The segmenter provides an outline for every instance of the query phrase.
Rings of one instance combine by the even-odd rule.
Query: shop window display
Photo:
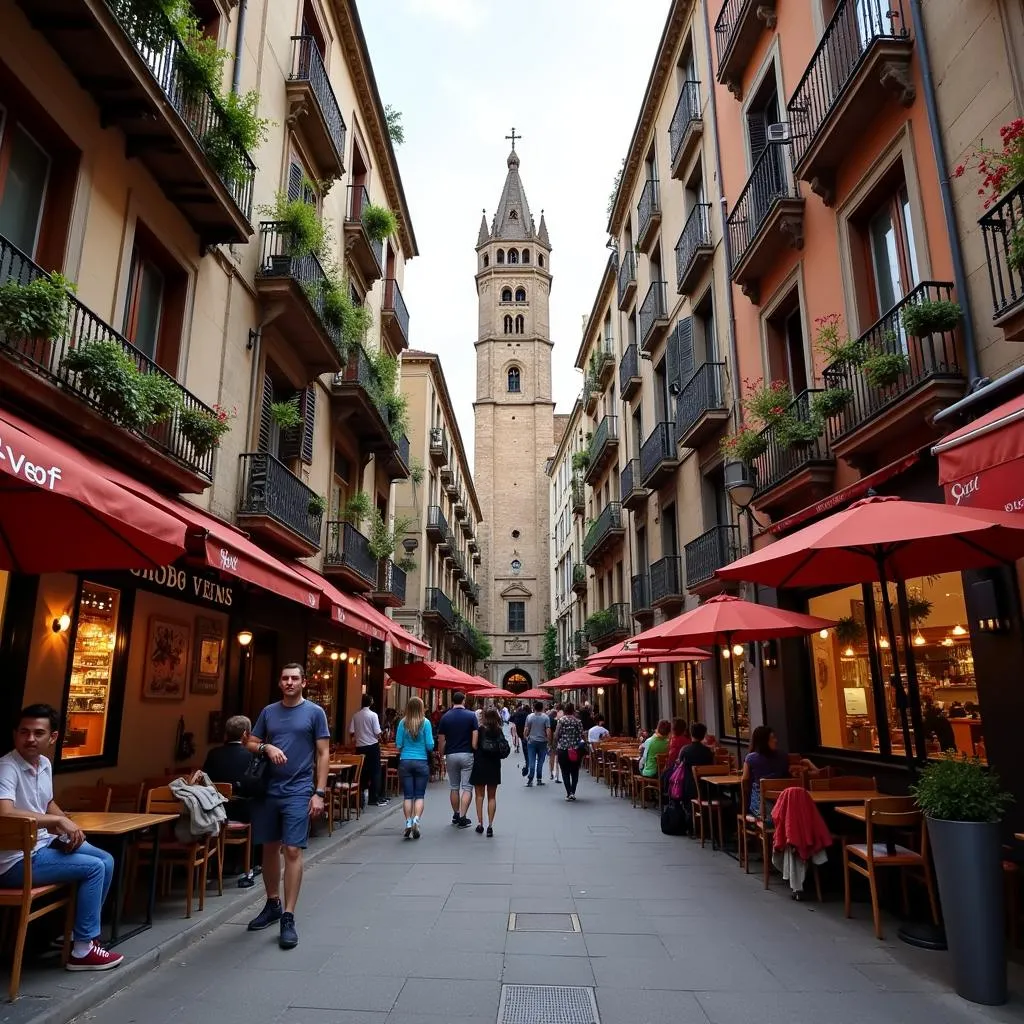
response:
[[[306,676],[307,683],[305,697],[323,707],[334,738],[340,742],[347,742],[344,730],[347,724],[346,703],[352,703],[347,691],[353,683],[361,690],[363,663],[363,652],[313,640],[307,647]]]
[[[734,740],[749,741],[750,735],[750,724],[747,661],[749,648],[744,645],[742,651],[739,655],[724,647],[720,648],[718,674],[720,688],[721,726],[721,737]],[[736,705],[734,711],[732,689],[732,678],[730,674],[730,659],[733,663],[735,686]]]
[[[681,662],[673,664],[674,695],[673,716],[683,718],[688,724],[701,718],[697,710],[697,689],[696,682],[698,669],[696,662]]]

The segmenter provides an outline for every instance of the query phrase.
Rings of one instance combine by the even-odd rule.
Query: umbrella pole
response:
[[[883,610],[890,647],[893,670],[891,678],[900,719],[908,765],[911,775],[915,774],[915,756],[912,741],[912,735],[909,723],[907,694],[901,677],[897,647],[897,639],[891,603],[888,592],[887,581],[883,557],[878,555],[877,563],[882,595]]]
[[[731,700],[733,713],[737,759],[737,770],[739,770],[743,760],[741,745],[737,697],[736,692],[735,669],[734,662],[735,656],[731,648],[731,636],[726,633],[727,648],[729,655]]]

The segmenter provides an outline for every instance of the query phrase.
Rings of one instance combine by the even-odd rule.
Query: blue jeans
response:
[[[100,917],[101,909],[109,891],[113,874],[114,860],[109,853],[85,842],[73,854],[62,853],[52,845],[38,850],[32,856],[32,886],[72,882],[78,882],[74,929],[74,940],[84,942],[97,938],[101,932]],[[21,859],[0,877],[0,888],[21,888],[24,877],[24,860]]]
[[[547,744],[543,741],[529,741],[527,745],[527,761],[528,777],[531,782],[534,778],[535,774],[538,781],[542,781],[542,771],[547,752]]]
[[[425,760],[419,760],[399,759],[399,777],[402,784],[404,800],[420,800],[424,799],[429,779],[429,762]]]

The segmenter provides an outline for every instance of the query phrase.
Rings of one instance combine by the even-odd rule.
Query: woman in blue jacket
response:
[[[435,748],[431,722],[425,717],[423,701],[413,696],[408,702],[404,716],[398,725],[396,743],[399,753],[399,777],[402,784],[406,819],[404,833],[404,839],[418,839],[420,835],[420,821],[423,811],[425,794],[429,778],[429,754]]]

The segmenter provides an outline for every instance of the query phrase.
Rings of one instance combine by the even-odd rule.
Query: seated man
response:
[[[63,883],[78,883],[72,951],[65,968],[70,971],[105,971],[120,965],[124,955],[104,949],[96,943],[100,933],[100,913],[111,884],[114,862],[110,854],[87,843],[83,832],[61,810],[53,798],[52,771],[48,756],[58,737],[59,714],[52,706],[36,703],[22,709],[14,735],[14,750],[0,759],[0,815],[14,815],[35,818],[38,827],[36,848],[32,854],[32,881],[35,886]],[[21,888],[24,876],[24,858],[21,852],[0,851],[0,888]]]
[[[229,718],[225,724],[225,742],[222,746],[211,748],[208,752],[202,769],[214,783],[230,783],[234,794],[238,793],[239,785],[253,757],[244,742],[251,729],[251,722],[246,716],[237,715]],[[226,811],[229,820],[248,823],[250,819],[249,800],[236,796],[227,804]]]

